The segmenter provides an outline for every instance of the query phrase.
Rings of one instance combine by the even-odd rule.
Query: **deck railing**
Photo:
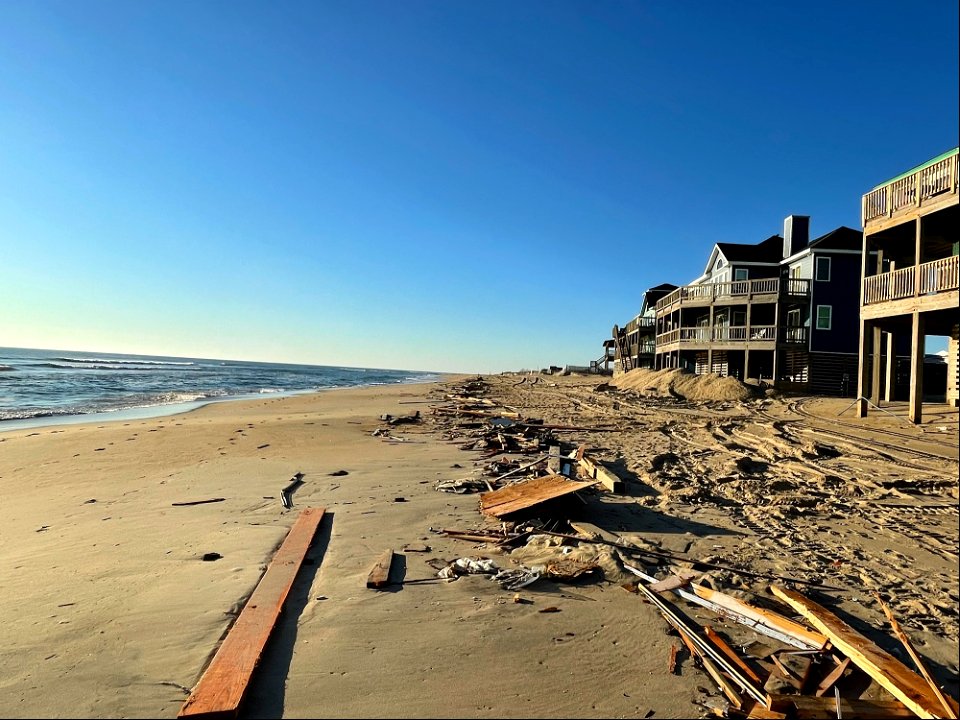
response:
[[[868,277],[863,280],[863,301],[864,305],[944,292],[960,288],[960,257],[953,256],[921,264],[919,271],[919,291],[916,284],[917,268],[912,266]]]
[[[678,342],[683,343],[712,343],[773,341],[777,340],[777,327],[772,325],[762,326],[718,326],[714,327],[706,326],[677,328],[658,335],[656,341],[657,345],[666,345]],[[798,330],[804,332],[804,339],[790,340],[792,342],[801,342],[805,341],[805,328],[791,328],[788,330]]]
[[[862,201],[862,225],[878,218],[891,216],[904,208],[921,206],[928,200],[947,192],[956,193],[958,186],[958,155],[956,149],[951,156],[946,157],[911,174],[877,188],[864,195]]]
[[[790,279],[782,281],[778,278],[732,281],[716,283],[706,283],[681,287],[662,298],[655,306],[658,313],[678,302],[689,301],[713,301],[725,298],[748,298],[760,295],[773,295],[781,293],[792,295],[807,295],[810,290],[810,279]]]

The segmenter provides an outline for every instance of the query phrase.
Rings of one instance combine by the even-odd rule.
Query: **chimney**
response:
[[[784,219],[783,246],[783,257],[786,258],[804,249],[809,244],[809,216],[791,215]]]

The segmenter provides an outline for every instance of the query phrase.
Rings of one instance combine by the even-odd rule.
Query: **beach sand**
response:
[[[0,609],[4,641],[0,647],[0,715],[7,717],[174,717],[301,507],[325,507],[327,513],[258,671],[242,717],[648,717],[692,717],[718,692],[687,659],[676,676],[667,672],[671,645],[678,643],[656,611],[610,577],[606,582],[572,585],[542,580],[520,591],[525,605],[483,575],[441,581],[436,569],[461,556],[486,556],[509,568],[511,556],[490,547],[444,537],[432,529],[491,527],[478,513],[478,496],[436,492],[435,482],[475,476],[480,454],[461,450],[450,438],[469,436],[416,402],[449,391],[437,383],[334,390],[309,395],[214,404],[186,414],[153,419],[20,430],[0,434]],[[699,404],[639,395],[639,391],[596,392],[599,378],[553,378],[517,385],[522,376],[490,376],[492,395],[548,422],[617,425],[623,432],[574,434],[568,440],[585,442],[629,481],[626,496],[586,492],[585,519],[611,531],[700,559],[711,557],[768,572],[816,575],[851,590],[834,596],[850,614],[883,629],[882,616],[868,595],[869,583],[897,593],[893,607],[950,692],[957,693],[957,513],[956,466],[905,450],[877,449],[812,430],[809,439],[787,403],[775,401],[758,416],[753,401]],[[368,571],[387,548],[397,551],[403,582],[380,591],[365,588]],[[426,421],[392,428],[400,443],[373,436],[382,413],[405,414],[420,409]],[[283,509],[279,492],[297,471],[305,474],[291,510]],[[718,585],[744,591],[763,587],[723,574]],[[917,499],[934,510],[895,523]],[[429,552],[403,552],[405,544],[429,545]],[[767,499],[763,514],[750,507],[759,496]],[[172,505],[217,498],[222,502],[177,507]],[[834,489],[807,502],[813,487]],[[946,434],[956,444],[956,414]],[[223,557],[203,562],[205,552]]]

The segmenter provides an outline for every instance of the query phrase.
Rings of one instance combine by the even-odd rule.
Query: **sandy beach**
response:
[[[174,717],[302,507],[324,507],[328,511],[262,662],[242,717],[696,717],[717,690],[688,660],[675,675],[666,670],[673,638],[656,609],[624,589],[614,567],[601,581],[574,584],[542,580],[520,591],[527,604],[483,575],[441,580],[436,570],[460,556],[489,557],[505,568],[536,555],[537,545],[510,552],[443,536],[432,530],[497,528],[478,513],[478,495],[436,492],[437,481],[482,477],[480,453],[459,448],[477,429],[432,413],[426,400],[442,398],[459,381],[334,390],[308,395],[209,405],[186,415],[0,432],[0,606],[4,641],[0,650],[0,715],[7,717]],[[843,587],[827,596],[862,627],[885,628],[870,590],[883,591],[947,692],[957,696],[958,601],[957,410],[935,413],[918,429],[879,413],[851,428],[836,424],[844,401],[687,396],[624,379],[539,376],[487,375],[492,397],[547,422],[614,428],[616,432],[573,432],[563,441],[584,443],[626,481],[625,494],[584,491],[582,517],[605,531],[681,555]],[[403,581],[381,592],[364,587],[371,565],[388,547],[399,553]],[[765,582],[719,571],[710,576],[717,586],[744,594],[764,592]],[[383,414],[401,415],[420,409],[424,422],[392,427],[393,440],[374,435]],[[280,491],[298,471],[305,476],[289,510],[281,504]]]

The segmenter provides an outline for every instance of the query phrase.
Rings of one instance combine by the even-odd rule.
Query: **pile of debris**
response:
[[[486,397],[487,383],[479,377],[457,388],[432,409],[447,435],[465,449],[481,451],[484,462],[474,477],[437,483],[436,490],[458,493],[479,492],[479,513],[497,528],[430,530],[436,534],[474,544],[474,553],[434,566],[438,577],[453,582],[466,575],[485,575],[504,589],[515,592],[514,602],[532,602],[517,592],[541,582],[580,583],[604,581],[618,584],[656,607],[678,637],[666,665],[675,674],[686,657],[712,679],[722,700],[704,705],[712,714],[730,718],[806,718],[897,717],[958,718],[958,703],[941,690],[883,600],[877,596],[895,633],[921,674],[917,674],[820,604],[791,588],[803,586],[818,590],[842,590],[807,580],[763,573],[669,552],[640,541],[632,541],[573,518],[585,503],[578,497],[581,492],[623,492],[623,481],[602,462],[588,454],[584,445],[560,442],[555,433],[605,429],[547,425]],[[716,589],[718,578],[737,576],[769,586],[769,592],[753,591],[751,602]],[[678,607],[678,600],[710,612],[715,619],[702,626]],[[536,457],[506,458],[506,453]],[[558,611],[552,606],[539,612]]]

